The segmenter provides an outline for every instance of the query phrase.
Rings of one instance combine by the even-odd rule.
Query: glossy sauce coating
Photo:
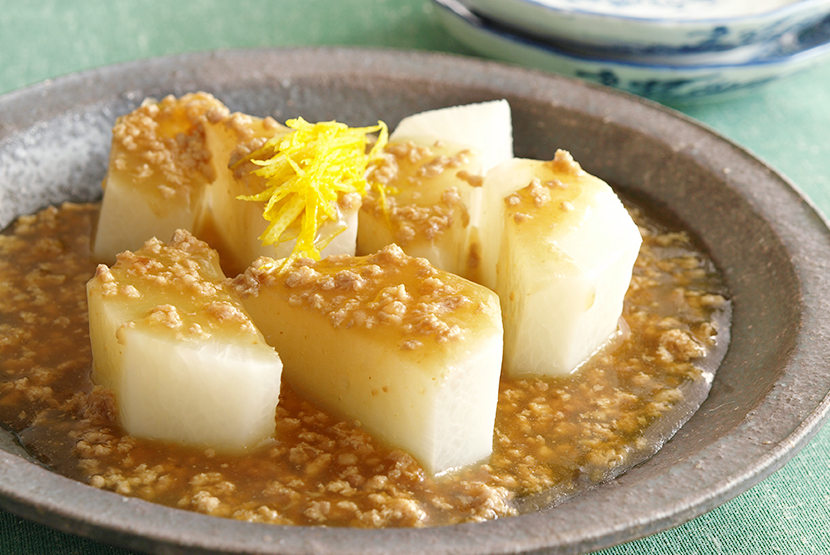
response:
[[[502,380],[492,455],[489,461],[439,478],[429,477],[408,454],[387,448],[372,439],[357,423],[338,421],[283,386],[273,441],[241,456],[132,438],[117,427],[112,397],[89,380],[91,362],[84,286],[97,267],[89,258],[89,231],[98,207],[69,205],[20,218],[0,239],[0,418],[34,455],[56,471],[99,488],[212,515],[279,524],[356,526],[361,527],[442,525],[502,517],[558,501],[617,474],[651,454],[666,439],[650,433],[656,425],[675,429],[696,409],[713,378],[699,364],[728,335],[724,318],[729,308],[722,283],[705,255],[693,249],[685,233],[662,231],[632,208],[645,239],[624,308],[624,335],[572,375],[562,379]]]

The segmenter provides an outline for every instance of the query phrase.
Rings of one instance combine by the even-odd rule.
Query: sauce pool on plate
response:
[[[50,469],[98,488],[211,515],[278,524],[372,527],[395,526],[434,526],[504,517],[554,504],[617,475],[653,454],[693,413],[705,397],[728,339],[729,300],[714,266],[683,232],[663,229],[636,207],[628,206],[644,239],[623,308],[623,335],[566,377],[501,379],[492,454],[486,461],[435,477],[430,475],[408,454],[375,441],[357,422],[342,421],[300,397],[283,382],[273,437],[259,447],[238,455],[132,437],[119,427],[111,393],[92,383],[85,285],[97,267],[89,253],[90,233],[99,206],[66,204],[19,218],[0,238],[0,419],[30,453]]]

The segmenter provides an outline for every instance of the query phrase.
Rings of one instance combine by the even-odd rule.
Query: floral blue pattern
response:
[[[508,30],[476,15],[454,0],[433,0],[438,9],[438,15],[449,31],[472,48],[487,56],[518,64],[542,69],[616,88],[645,97],[672,103],[681,103],[716,97],[756,88],[811,66],[830,56],[830,16],[813,26],[794,34],[786,40],[774,41],[755,56],[745,62],[686,65],[654,64],[591,56],[567,50]]]
[[[665,62],[671,57],[686,57],[706,54],[732,56],[731,61],[736,61],[738,54],[749,60],[749,50],[762,48],[772,41],[787,37],[817,23],[830,13],[830,0],[453,0],[475,16],[485,19],[490,25],[556,45],[562,49],[590,56],[633,59],[658,58]]]

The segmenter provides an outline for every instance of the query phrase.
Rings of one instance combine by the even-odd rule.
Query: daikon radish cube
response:
[[[505,330],[505,371],[508,376],[569,374],[615,334],[641,241],[638,228],[617,196],[605,182],[583,171],[567,152],[558,151],[553,162],[516,159],[498,166],[487,175],[485,187],[492,196],[486,201],[484,214],[482,267],[488,269],[484,283],[495,290],[501,299]]]
[[[403,142],[411,140],[423,145],[429,145],[439,141],[452,144],[465,145],[479,153],[481,161],[480,171],[482,175],[500,163],[513,157],[513,148],[511,110],[508,101],[498,100],[443,108],[417,113],[402,119],[390,136],[390,142]]]
[[[92,242],[92,254],[97,260],[111,264],[119,252],[139,249],[150,237],[170,237],[176,229],[192,230],[201,210],[205,186],[214,179],[210,153],[205,146],[201,123],[207,113],[227,113],[227,107],[207,93],[187,94],[179,99],[169,96],[158,102],[147,100],[137,110],[119,118],[114,127],[108,170],[103,184],[104,194],[99,218]]]
[[[237,113],[221,120],[208,122],[205,126],[206,144],[215,161],[214,170],[216,178],[208,190],[205,209],[198,226],[197,235],[218,250],[223,267],[229,275],[235,275],[241,272],[256,259],[263,256],[279,259],[289,256],[295,248],[297,238],[300,233],[300,218],[294,220],[280,239],[270,244],[261,238],[268,227],[269,221],[263,216],[267,201],[254,201],[241,199],[262,193],[269,185],[269,180],[253,172],[263,167],[247,159],[269,140],[285,136],[293,130],[278,123],[271,117],[263,119]],[[335,216],[322,223],[316,231],[316,241],[320,248],[320,256],[324,257],[333,254],[354,254],[361,194],[356,192],[342,192],[328,204]],[[273,152],[269,151],[262,156],[271,156]]]
[[[471,231],[469,206],[475,202],[481,182],[479,156],[467,148],[447,145],[421,146],[411,141],[404,143],[392,143],[385,149],[386,161],[377,167],[369,180],[382,181],[388,192],[383,199],[373,190],[364,198],[360,213],[356,251],[363,255],[373,253],[390,244],[397,244],[410,256],[427,258],[436,268],[463,276],[469,273],[470,256],[469,249]]]
[[[112,269],[100,264],[95,277],[88,282],[89,319],[93,358],[93,382],[113,390],[123,427],[132,435],[233,451],[252,447],[273,434],[282,367],[280,358],[251,322],[238,298],[223,285],[224,278],[214,251],[185,231],[178,231],[168,245],[152,238],[138,251],[121,253]]]
[[[219,253],[220,261],[227,274],[235,275],[241,272],[256,258],[269,254],[273,255],[280,245],[264,247],[259,239],[267,224],[263,216],[263,203],[241,200],[239,196],[255,194],[263,190],[264,180],[248,174],[255,168],[251,163],[235,171],[229,168],[229,164],[239,161],[241,157],[257,149],[267,140],[289,130],[270,117],[263,119],[239,113],[234,113],[216,121],[208,121],[205,125],[205,143],[212,156],[215,179],[206,192],[204,209],[195,232],[199,238],[206,241]],[[290,253],[290,247],[283,245],[287,250],[285,254]]]
[[[261,259],[233,282],[254,322],[279,353],[285,363],[285,378],[301,394],[344,419],[355,420],[376,437],[413,455],[429,472],[439,473],[481,460],[491,453],[502,353],[502,328],[498,300],[492,291],[454,275],[437,270],[424,259],[409,257],[394,244],[369,257],[333,256],[315,263],[307,259],[295,260],[285,267],[269,259]]]
[[[428,111],[405,118],[391,134],[384,161],[375,167],[369,180],[382,184],[386,194],[382,197],[376,189],[367,196],[360,214],[357,253],[372,254],[387,244],[397,243],[408,255],[427,258],[437,268],[467,277],[475,277],[478,259],[476,234],[481,203],[483,174],[493,166],[512,157],[512,129],[508,102],[501,100]]]

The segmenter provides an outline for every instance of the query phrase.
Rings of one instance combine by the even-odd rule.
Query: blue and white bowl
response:
[[[525,66],[533,67],[614,87],[642,96],[669,103],[677,103],[716,99],[742,91],[752,89],[808,68],[821,61],[830,58],[830,16],[813,26],[783,37],[770,43],[756,55],[747,60],[735,63],[724,62],[695,64],[648,63],[639,60],[605,59],[567,51],[545,42],[508,31],[471,12],[457,0],[433,0],[438,17],[449,32],[472,49],[486,56]]]
[[[601,57],[678,64],[739,63],[753,59],[771,43],[817,23],[830,13],[830,0],[464,0],[464,4],[475,14],[507,28],[557,45],[568,50]]]

